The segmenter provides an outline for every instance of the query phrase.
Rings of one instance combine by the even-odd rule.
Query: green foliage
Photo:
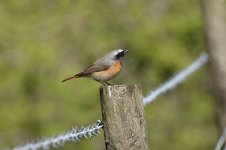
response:
[[[130,49],[130,51],[126,57],[125,65],[120,75],[110,83],[116,84],[125,83],[131,84],[142,83],[144,95],[193,61],[204,48],[203,28],[200,4],[195,0],[164,0],[118,1],[48,0],[31,1],[27,0],[2,0],[0,4],[0,22],[1,26],[0,35],[0,79],[1,83],[0,90],[0,147],[16,145],[34,139],[51,136],[62,131],[66,131],[73,126],[79,126],[84,123],[88,124],[101,118],[99,95],[99,84],[89,79],[80,79],[61,84],[61,80],[79,71],[91,63],[100,56],[116,48]],[[153,149],[171,149],[178,150],[203,149],[208,150],[213,149],[217,137],[216,128],[214,123],[215,115],[214,104],[211,93],[209,73],[206,68],[188,79],[188,81],[173,91],[167,94],[145,108],[150,146]],[[85,140],[78,143],[71,143],[60,149],[90,149],[95,150],[104,149],[103,134],[89,140]]]

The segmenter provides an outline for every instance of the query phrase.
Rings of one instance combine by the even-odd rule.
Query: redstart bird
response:
[[[108,81],[115,77],[120,71],[122,66],[122,62],[124,58],[124,55],[129,51],[127,50],[117,49],[115,50],[114,50],[97,60],[91,65],[89,66],[83,71],[63,80],[62,82],[64,82],[71,79],[74,79],[82,77],[90,77],[104,85],[111,85],[106,81]]]

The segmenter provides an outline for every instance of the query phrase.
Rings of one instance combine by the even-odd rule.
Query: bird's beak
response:
[[[130,50],[124,50],[124,54],[125,54]]]

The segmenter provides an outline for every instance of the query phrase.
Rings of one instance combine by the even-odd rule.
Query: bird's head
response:
[[[117,49],[113,51],[114,59],[117,60],[121,60],[128,51],[128,50]]]

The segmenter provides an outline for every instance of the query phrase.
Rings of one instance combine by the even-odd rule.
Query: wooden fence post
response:
[[[100,88],[101,101],[102,115],[104,126],[104,131],[106,150],[147,150],[148,148],[147,139],[146,126],[144,118],[143,102],[142,97],[142,91],[140,85],[114,85],[112,86],[104,86]]]

